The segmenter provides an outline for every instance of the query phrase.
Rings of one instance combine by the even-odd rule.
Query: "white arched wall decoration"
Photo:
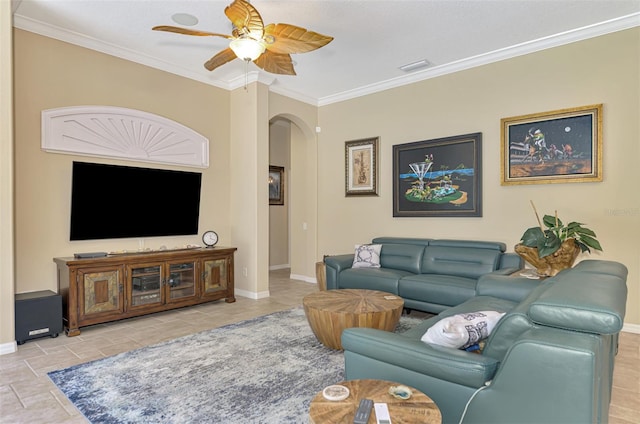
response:
[[[209,166],[209,139],[185,126],[169,119],[150,113],[138,110],[108,106],[78,106],[52,109],[42,111],[42,135],[41,146],[44,151],[60,153],[113,158],[146,162],[205,168]]]

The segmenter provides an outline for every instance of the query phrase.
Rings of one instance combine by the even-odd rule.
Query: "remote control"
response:
[[[376,420],[377,424],[391,424],[391,422],[387,404],[385,403],[375,403],[374,405],[376,416]]]
[[[367,424],[370,416],[373,405],[373,401],[370,399],[362,399],[360,402],[353,421],[353,424]]]

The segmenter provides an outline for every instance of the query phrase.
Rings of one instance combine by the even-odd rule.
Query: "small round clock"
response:
[[[210,230],[208,231],[207,231],[203,234],[202,239],[204,243],[207,247],[213,247],[218,241],[218,236],[216,232]]]

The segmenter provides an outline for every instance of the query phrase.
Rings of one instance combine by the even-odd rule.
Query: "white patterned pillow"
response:
[[[455,315],[442,319],[429,328],[426,333],[422,336],[421,341],[428,343],[448,347],[465,349],[489,337],[492,330],[505,313],[501,313],[496,311],[480,311],[476,312]]]
[[[366,244],[368,245],[355,245],[355,253],[352,268],[362,268],[367,267],[380,268],[380,254],[382,245]]]

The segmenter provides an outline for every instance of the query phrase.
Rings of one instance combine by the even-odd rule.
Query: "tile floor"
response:
[[[83,328],[79,336],[69,338],[64,335],[54,338],[43,338],[30,341],[19,347],[16,353],[0,356],[0,424],[83,423],[87,422],[49,380],[46,372],[101,358],[200,331],[301,305],[301,300],[304,295],[317,290],[317,285],[288,279],[289,270],[272,271],[270,278],[271,298],[256,300],[238,297],[236,303],[228,304],[222,301],[106,324]],[[616,362],[613,397],[610,409],[609,423],[614,424],[640,423],[640,334],[622,333],[620,341],[620,349]]]

